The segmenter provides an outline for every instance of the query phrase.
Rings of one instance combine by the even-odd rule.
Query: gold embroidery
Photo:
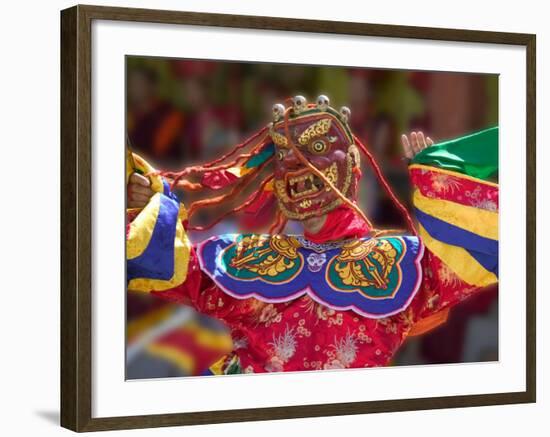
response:
[[[278,197],[285,202],[289,202],[290,200],[286,191],[285,185],[284,181],[280,180],[275,180],[275,188],[277,192]]]
[[[286,137],[278,132],[277,132],[272,129],[271,131],[270,129],[270,135],[275,145],[279,147],[286,148],[288,148],[288,142]]]
[[[334,185],[336,185],[338,180],[338,172],[337,165],[338,164],[334,163],[333,164],[323,171],[323,172],[329,181],[330,182]],[[326,191],[330,191],[330,187],[325,187]]]
[[[283,272],[295,266],[295,260],[298,256],[297,248],[300,247],[299,241],[292,237],[280,235],[275,235],[270,237],[253,235],[244,238],[237,244],[236,253],[230,263],[231,267],[238,269],[245,269],[263,276],[267,276],[274,277]],[[257,260],[266,255],[267,257],[259,262]],[[269,238],[269,245],[265,244]],[[245,252],[250,252],[246,256]]]
[[[328,118],[324,118],[326,119],[322,119],[311,125],[299,136],[298,140],[299,144],[304,145],[308,144],[311,140],[320,136],[327,134],[330,128],[332,120]]]
[[[257,326],[262,323],[266,328],[273,324],[280,323],[282,319],[282,313],[277,310],[273,304],[264,305],[260,312],[257,313],[254,317]]]
[[[357,240],[343,246],[341,252],[336,259],[335,269],[344,284],[351,286],[365,287],[374,286],[381,289],[385,289],[389,281],[388,276],[392,269],[395,263],[397,255],[396,249],[386,240],[371,239],[366,241]],[[368,273],[369,277],[364,273],[365,269]],[[376,266],[375,261],[380,267]]]

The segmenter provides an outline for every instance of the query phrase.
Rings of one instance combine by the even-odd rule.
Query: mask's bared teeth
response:
[[[290,198],[294,200],[299,198],[308,196],[316,193],[322,189],[324,185],[322,181],[315,175],[311,173],[307,173],[299,176],[289,177],[287,180],[287,193]],[[312,201],[314,200],[310,199]]]
[[[313,175],[313,187],[315,187],[316,191],[317,191],[322,188],[323,184],[323,183],[319,177],[315,175],[314,177]]]

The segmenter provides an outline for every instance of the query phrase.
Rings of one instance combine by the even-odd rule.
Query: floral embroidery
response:
[[[365,343],[369,344],[372,342],[372,338],[367,335],[367,334],[363,332],[360,332],[357,334],[357,338],[360,343]]]
[[[307,358],[304,358],[303,363],[304,368],[308,369],[317,370],[321,370],[323,367],[323,362],[318,360],[308,361]]]
[[[305,319],[300,319],[298,323],[298,327],[296,328],[296,332],[299,336],[304,337],[302,336],[309,337],[311,336],[311,331],[307,329],[304,325],[305,325]]]
[[[354,333],[353,335],[349,332],[343,337],[338,340],[335,336],[334,342],[331,346],[335,351],[336,358],[325,364],[325,368],[328,369],[347,368],[354,362],[357,356],[358,348]]]
[[[216,309],[216,303],[211,302],[216,298],[212,295],[210,295],[207,297],[206,304],[207,309],[211,311]]]
[[[281,322],[282,318],[282,313],[277,310],[273,304],[266,304],[261,310],[257,318],[257,324],[263,324],[267,327],[273,324]]]
[[[487,199],[481,199],[474,202],[473,201],[473,206],[482,209],[494,212],[498,212],[498,205],[494,201]]]
[[[270,361],[265,367],[268,372],[276,372],[284,370],[284,364],[295,354],[297,343],[294,332],[294,328],[290,328],[287,326],[284,333],[277,336],[273,333],[273,342],[267,343],[273,347],[273,356]]]
[[[432,310],[436,307],[439,300],[439,294],[433,294],[427,301],[427,308],[431,310]]]
[[[318,303],[307,297],[303,299],[303,300],[300,306],[304,309],[305,314],[311,314],[315,313],[316,315],[315,325],[318,325],[320,319],[324,321],[328,320],[328,318],[336,313],[336,311]]]
[[[412,326],[414,323],[414,319],[412,310],[409,309],[399,314],[399,319],[405,326],[406,327]]]
[[[343,315],[341,312],[337,312],[339,313],[336,313],[335,317],[329,317],[328,320],[328,325],[329,327],[333,325],[342,325],[343,323]],[[332,315],[333,314],[336,312],[334,310],[330,310],[326,312],[332,311]]]
[[[423,195],[429,198],[437,198],[457,202],[464,205],[472,206],[494,212],[498,212],[499,195],[498,191],[493,184],[486,184],[465,179],[441,172],[434,168],[428,170],[424,168],[419,168],[413,167],[411,170],[411,177],[413,184],[417,186]]]
[[[397,325],[396,323],[392,323],[387,325],[385,331],[388,335],[389,333],[393,334],[396,334],[397,332]]]
[[[461,188],[461,182],[455,178],[445,174],[439,173],[434,173],[431,177],[432,183],[431,188],[437,193],[453,193]]]
[[[233,338],[233,350],[242,349],[244,349],[248,347],[248,339],[245,337],[241,337],[237,338]]]
[[[462,281],[458,278],[456,274],[445,264],[441,263],[437,273],[440,280],[445,287],[450,287],[455,288],[460,285]]]

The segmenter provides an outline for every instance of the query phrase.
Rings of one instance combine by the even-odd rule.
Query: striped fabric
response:
[[[438,257],[465,282],[473,286],[483,287],[498,282],[498,184],[490,181],[496,177],[498,170],[498,128],[493,128],[428,148],[415,157],[410,168],[411,178],[415,187],[413,202],[417,219],[419,223],[419,234],[428,249]],[[476,147],[476,160],[472,159]]]
[[[126,247],[127,269],[127,286],[128,290],[145,292],[166,290],[171,289],[183,283],[187,276],[187,270],[191,248],[191,243],[183,226],[183,222],[188,217],[185,207],[169,189],[168,184],[159,176],[150,174],[155,169],[138,155],[127,154],[127,179],[132,171],[149,175],[152,190],[156,192],[146,206],[141,209],[127,209],[127,224]]]

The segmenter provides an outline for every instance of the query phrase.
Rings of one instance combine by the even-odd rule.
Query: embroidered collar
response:
[[[224,292],[236,298],[242,299],[253,297],[266,302],[287,302],[305,294],[320,303],[336,310],[351,310],[365,317],[377,318],[386,317],[406,309],[419,288],[421,280],[420,260],[423,254],[423,247],[418,238],[407,236],[376,238],[362,238],[326,243],[313,243],[301,236],[285,235],[229,234],[210,238],[198,246],[198,257],[202,268]]]

